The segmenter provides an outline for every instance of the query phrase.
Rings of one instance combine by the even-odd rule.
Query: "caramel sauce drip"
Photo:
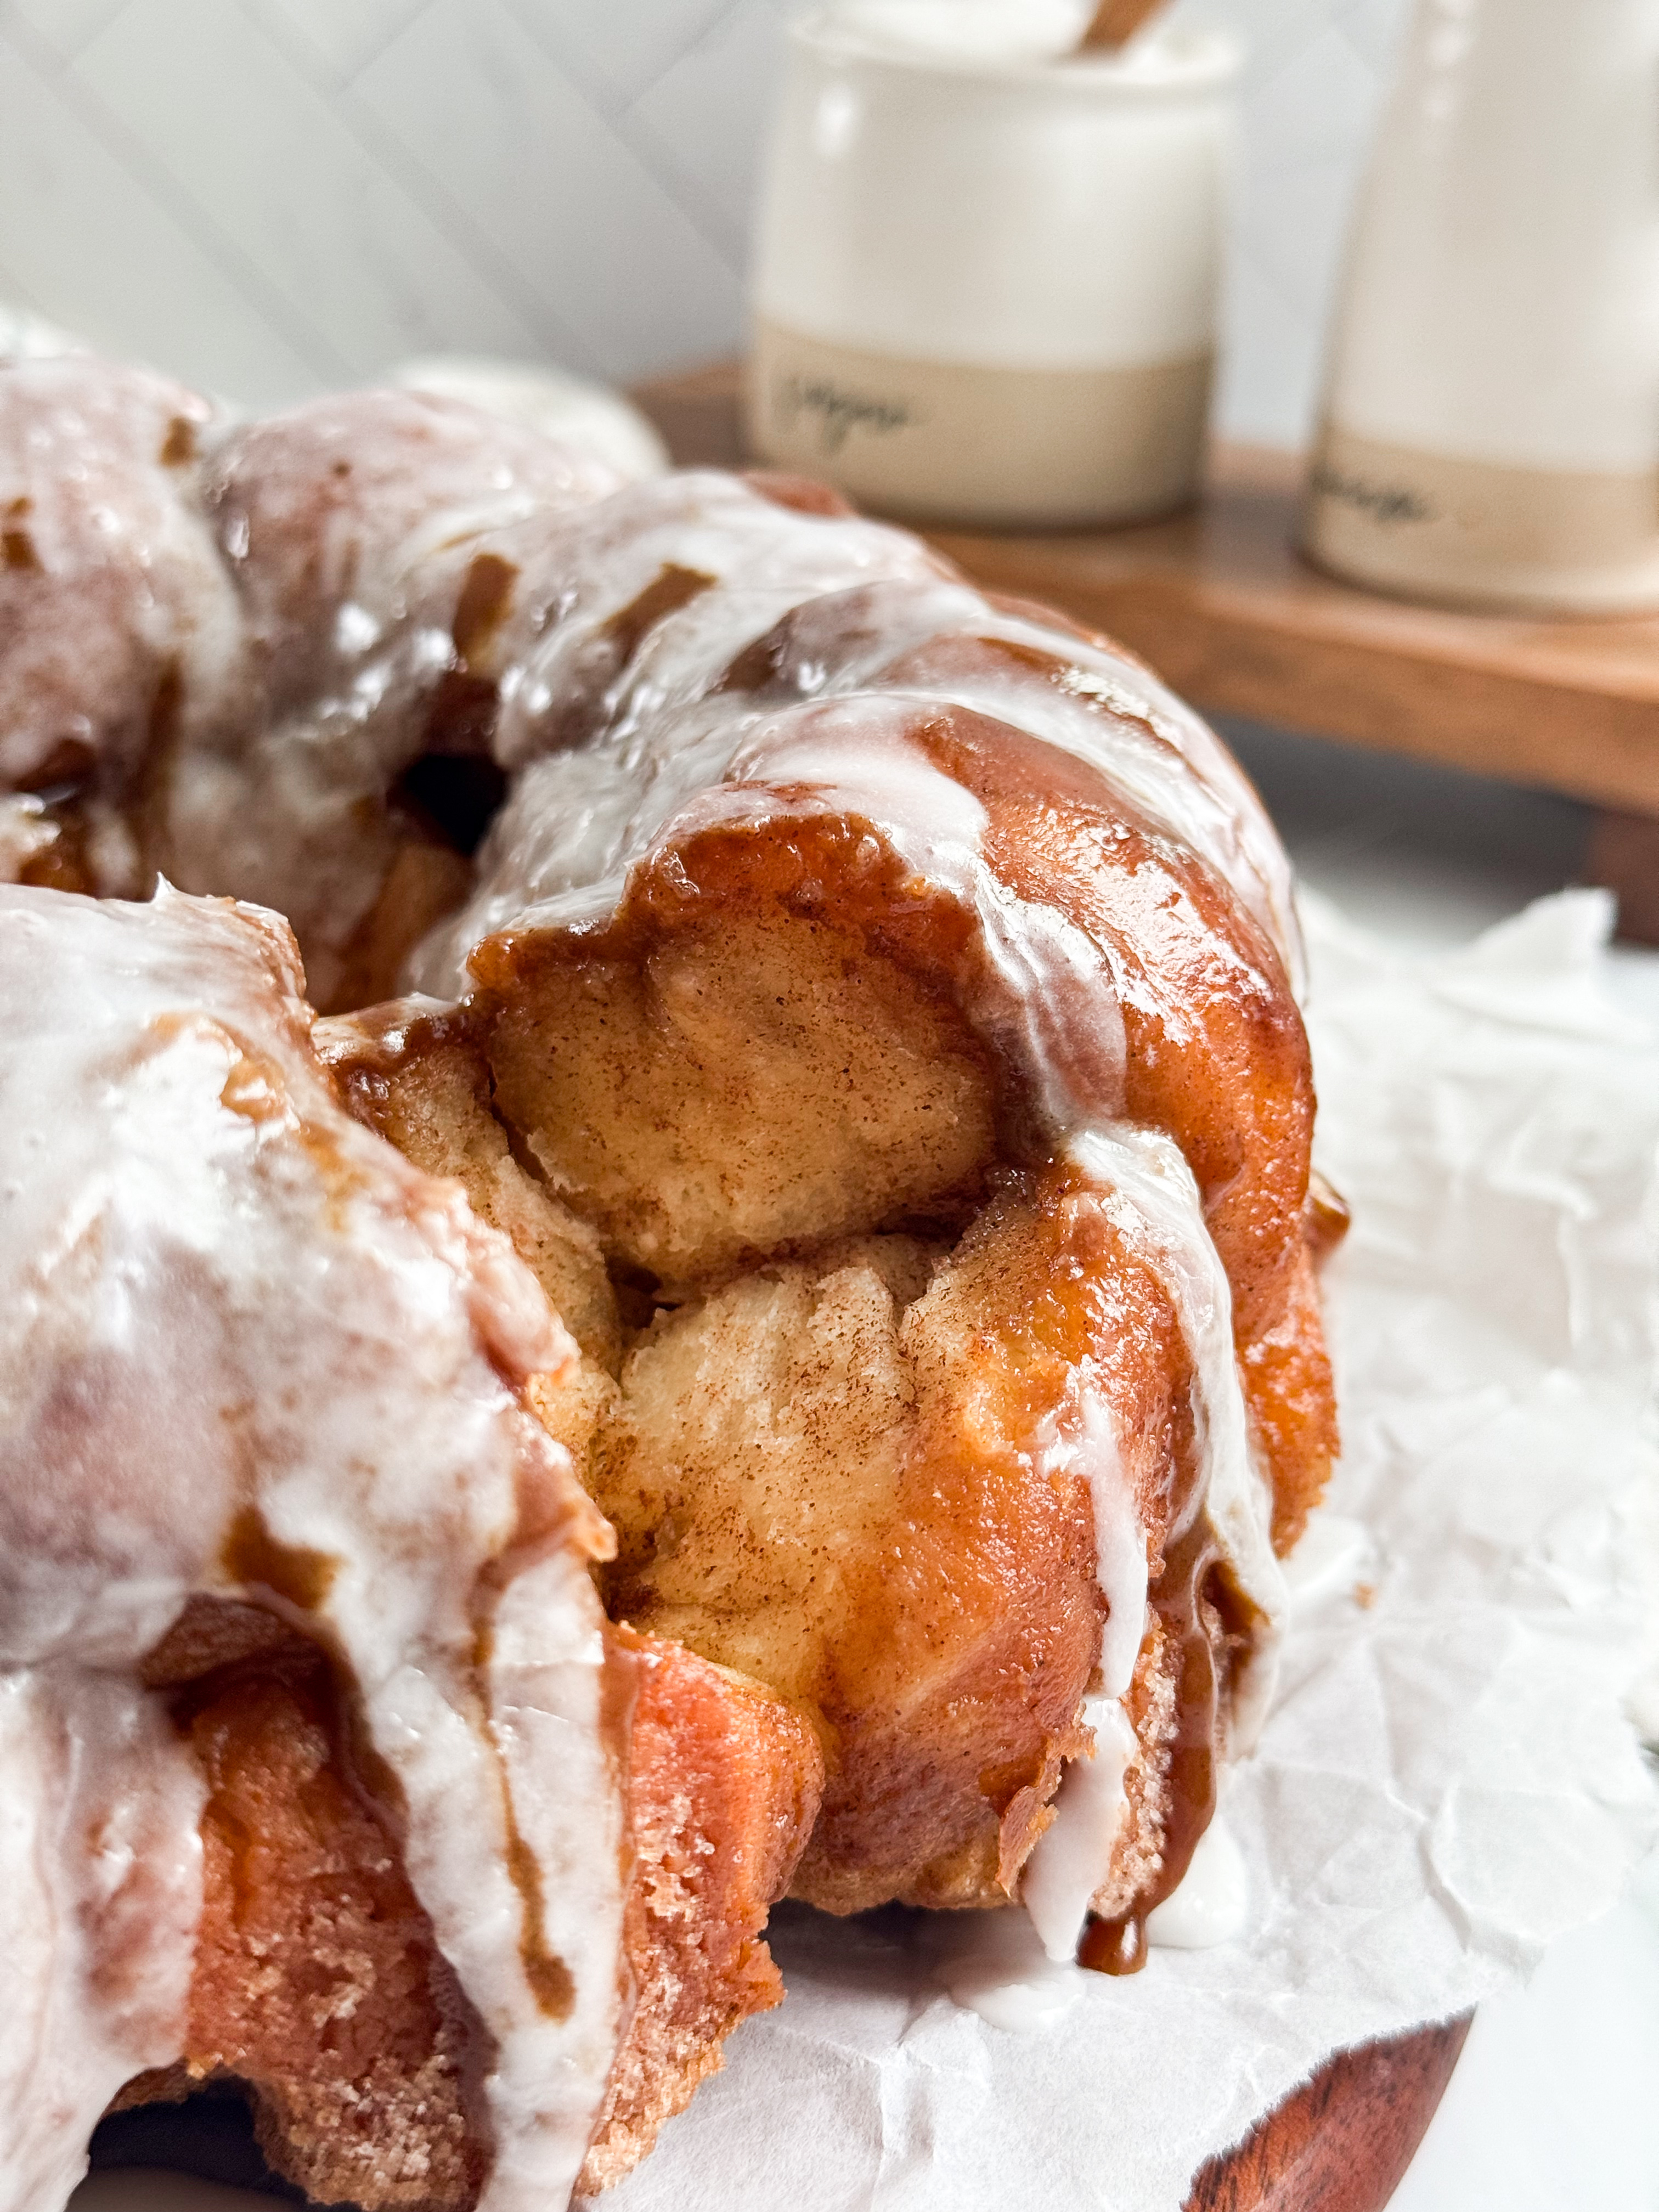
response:
[[[538,2008],[546,2018],[559,2023],[568,2019],[575,2002],[575,1984],[568,1966],[552,1946],[546,1928],[546,1895],[540,1863],[521,1832],[505,1768],[496,1753],[505,1832],[505,1862],[507,1874],[520,1898],[523,1916],[518,1948],[526,1980]],[[492,1659],[495,1628],[486,1615],[475,1620],[472,1657],[475,1678],[480,1698],[487,1704],[484,1679]],[[526,1534],[521,1514],[520,1538]]]
[[[610,617],[600,632],[613,647],[619,665],[626,665],[652,629],[716,584],[717,579],[708,574],[671,562],[664,565],[655,578],[630,603]]]
[[[1138,1972],[1146,1962],[1146,1919],[1179,1885],[1217,1807],[1217,1737],[1223,1714],[1217,1652],[1243,1639],[1243,1620],[1227,1620],[1234,1607],[1225,1589],[1214,1535],[1200,1511],[1169,1551],[1150,1601],[1179,1656],[1176,1704],[1177,1729],[1170,1753],[1164,1837],[1157,1874],[1126,1913],[1110,1918],[1090,1917],[1079,1942],[1076,1960],[1085,1968],[1114,1975]]]
[[[327,1555],[308,1548],[286,1545],[273,1536],[257,1506],[249,1505],[239,1512],[232,1524],[222,1552],[225,1571],[244,1587],[267,1589],[303,1612],[314,1612],[323,1604],[340,1564]]]
[[[187,416],[175,415],[169,421],[165,436],[157,457],[161,465],[167,467],[182,467],[197,459],[198,450],[195,426]]]
[[[545,1900],[539,1864],[519,1830],[509,1796],[505,1800],[507,1833],[507,1866],[523,1905],[525,1919],[520,1949],[525,1976],[541,2013],[556,2022],[567,2020],[574,2003],[574,1984],[568,1966],[550,1945],[545,1925]]]
[[[0,532],[0,556],[6,568],[14,572],[39,573],[43,569],[32,538],[27,528],[19,524],[9,526]]]
[[[519,571],[516,564],[495,553],[482,553],[475,556],[468,568],[460,590],[452,624],[452,636],[455,649],[463,662],[471,662],[488,648],[507,611]]]

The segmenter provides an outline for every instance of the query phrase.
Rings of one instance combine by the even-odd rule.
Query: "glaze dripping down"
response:
[[[15,1170],[0,1192],[6,1417],[0,1424],[0,1758],[7,1803],[5,2095],[14,2101],[0,2201],[7,2212],[57,2212],[82,2171],[91,2126],[128,2078],[180,2057],[200,1900],[203,1781],[144,1668],[193,1601],[248,1602],[325,1641],[353,1690],[367,1746],[395,1790],[410,1881],[495,2053],[483,2091],[498,2150],[483,2202],[495,2212],[562,2200],[580,2166],[617,2037],[621,1808],[602,1729],[603,1623],[587,1573],[605,1532],[522,1400],[526,1377],[568,1367],[571,1349],[507,1244],[341,1111],[313,1053],[290,939],[272,916],[163,891],[147,907],[0,887],[0,1149]],[[508,1832],[538,1884],[540,1977],[529,1972]],[[489,1593],[489,1653],[477,1665],[471,1607]],[[563,2002],[543,2001],[555,1958]]]

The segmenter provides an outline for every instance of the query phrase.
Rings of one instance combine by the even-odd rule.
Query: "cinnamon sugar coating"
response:
[[[784,1893],[814,1823],[823,1778],[823,1751],[804,1716],[760,1684],[710,1665],[676,1644],[617,1626],[609,1631],[612,1652],[635,1667],[627,1781],[630,1872],[625,1902],[624,1940],[635,2001],[578,2188],[586,2192],[609,2187],[650,2149],[663,2123],[686,2106],[700,2081],[721,2066],[723,2040],[744,2019],[781,2002],[784,1985],[761,1937],[773,1902]]]
[[[204,1777],[203,1898],[181,2062],[128,2084],[118,2106],[183,2096],[205,2081],[229,2078],[251,2094],[259,2143],[273,2169],[320,2203],[350,2203],[368,2212],[460,2212],[477,2203],[491,2167],[492,2136],[482,2087],[491,2046],[409,1884],[393,1808],[379,1802],[356,1766],[351,1723],[324,1654],[267,1613],[208,1602],[191,1611],[145,1668]],[[744,2018],[776,2005],[783,1991],[760,1934],[810,1832],[823,1771],[817,1742],[799,1716],[760,1686],[723,1673],[675,1646],[615,1629],[608,1638],[625,1729],[627,1870],[623,1938],[630,2006],[579,2185],[595,2191],[621,2179],[720,2060],[721,2042]]]

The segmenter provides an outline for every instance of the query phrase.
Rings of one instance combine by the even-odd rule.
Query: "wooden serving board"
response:
[[[1346,586],[1310,568],[1293,550],[1303,465],[1297,455],[1261,448],[1219,446],[1203,503],[1170,520],[1106,532],[1033,534],[930,532],[942,549],[981,585],[1046,602],[1121,640],[1203,710],[1241,715],[1310,735],[1403,754],[1589,801],[1598,810],[1588,872],[1619,892],[1623,933],[1659,943],[1659,619],[1540,621],[1455,612],[1407,604]],[[739,368],[732,362],[641,386],[632,395],[658,423],[678,460],[733,465],[742,458],[738,405]]]
[[[1449,2081],[1474,2016],[1468,2014],[1415,2033],[1339,2053],[1319,2073],[1259,2124],[1242,2145],[1200,2170],[1185,2212],[1382,2212],[1410,2163]]]

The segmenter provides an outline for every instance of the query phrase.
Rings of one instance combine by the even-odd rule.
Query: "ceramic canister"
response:
[[[751,446],[766,459],[834,480],[860,502],[920,518],[994,524],[1075,525],[1147,516],[1180,505],[1196,489],[1212,378],[1235,48],[1216,36],[1152,33],[1119,57],[1079,58],[988,35],[975,44],[974,9],[959,0],[872,0],[797,26],[760,211],[748,409]]]
[[[1418,0],[1403,64],[1358,211],[1304,521],[1304,547],[1320,564],[1352,579],[1411,595],[1515,609],[1613,611],[1659,605],[1659,0]]]

